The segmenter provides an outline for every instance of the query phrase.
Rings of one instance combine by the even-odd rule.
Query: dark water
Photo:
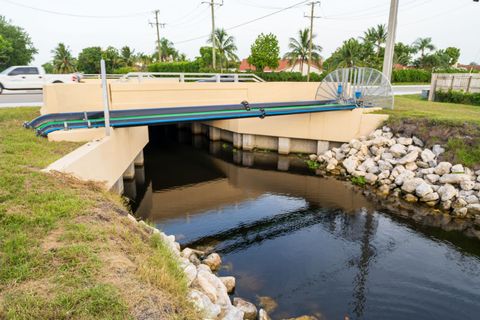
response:
[[[237,282],[236,295],[257,303],[262,296],[279,305],[270,313],[273,319],[306,315],[315,315],[322,319],[343,319],[347,315],[353,319],[480,319],[480,242],[452,232],[444,232],[435,228],[417,227],[411,222],[385,213],[343,182],[312,176],[299,157],[280,157],[275,154],[234,152],[229,145],[222,143],[209,143],[199,136],[193,138],[187,133],[165,128],[152,131],[151,142],[146,151],[145,171],[138,169],[136,183],[126,184],[126,190],[135,199],[133,205],[139,216],[153,221],[168,234],[175,234],[182,245],[216,251],[221,254],[224,264],[220,274],[236,276]]]

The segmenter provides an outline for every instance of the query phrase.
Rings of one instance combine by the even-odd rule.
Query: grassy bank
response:
[[[415,135],[419,137],[423,140],[430,146],[434,144],[440,144],[446,147],[446,153],[442,156],[444,160],[456,163],[461,163],[476,169],[480,169],[480,107],[460,104],[433,102],[423,100],[417,95],[399,96],[395,97],[395,110],[382,110],[381,112],[391,115],[388,124],[397,132],[409,135]]]
[[[52,175],[41,173],[41,169],[78,146],[73,143],[49,143],[46,139],[35,137],[34,133],[21,127],[23,121],[34,118],[38,113],[38,108],[17,108],[13,109],[0,109],[0,318],[25,319],[133,319],[137,318],[194,319],[198,317],[186,297],[187,288],[185,280],[174,258],[160,240],[129,220],[121,198],[106,192],[97,185],[80,181],[60,174]]]

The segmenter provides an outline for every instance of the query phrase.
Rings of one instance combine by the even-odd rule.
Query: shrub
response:
[[[302,75],[300,72],[287,72],[284,71],[280,72],[256,72],[255,74],[263,79],[268,82],[282,82],[286,81],[295,82],[301,82],[307,80],[307,76]],[[318,82],[322,81],[325,77],[327,73],[325,72],[321,74],[311,73],[310,76],[312,82]]]
[[[137,70],[136,68],[132,67],[121,67],[116,69],[112,72],[115,74],[126,74],[132,72],[136,72]]]
[[[191,61],[183,61],[179,62],[166,62],[156,63],[148,65],[148,71],[151,72],[200,72],[201,67],[199,62],[195,61],[189,62]]]
[[[431,72],[421,69],[407,69],[405,70],[394,70],[392,74],[392,82],[396,83],[409,82],[424,82],[426,83],[431,81]]]
[[[451,90],[445,91],[440,90],[435,93],[435,101],[442,102],[473,105],[480,106],[480,93],[468,93],[461,91],[455,91]]]

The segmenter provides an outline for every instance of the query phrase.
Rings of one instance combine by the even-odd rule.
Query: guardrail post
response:
[[[220,79],[220,74],[216,74],[215,76],[216,82],[221,82]]]
[[[109,106],[110,102],[109,101],[108,86],[107,82],[106,71],[105,61],[103,58],[100,62],[101,66],[101,74],[102,92],[103,96],[104,114],[105,128],[105,132],[106,136],[110,136],[110,121]]]
[[[180,82],[183,82],[181,83],[185,82],[185,75],[186,74],[182,73],[180,75]]]
[[[239,75],[238,74],[234,74],[234,82],[239,82]]]

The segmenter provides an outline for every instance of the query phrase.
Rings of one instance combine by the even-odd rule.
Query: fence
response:
[[[254,74],[245,73],[225,74],[201,73],[186,73],[164,72],[133,72],[127,74],[120,78],[120,81],[138,80],[136,81],[140,82],[145,80],[166,79],[170,79],[175,80],[179,82],[265,82],[263,79]]]
[[[462,73],[458,74],[433,74],[430,88],[429,99],[432,102],[435,98],[435,91],[446,91],[450,90],[457,91],[462,91],[472,93],[476,93],[480,92],[480,74],[477,73],[473,74]]]

